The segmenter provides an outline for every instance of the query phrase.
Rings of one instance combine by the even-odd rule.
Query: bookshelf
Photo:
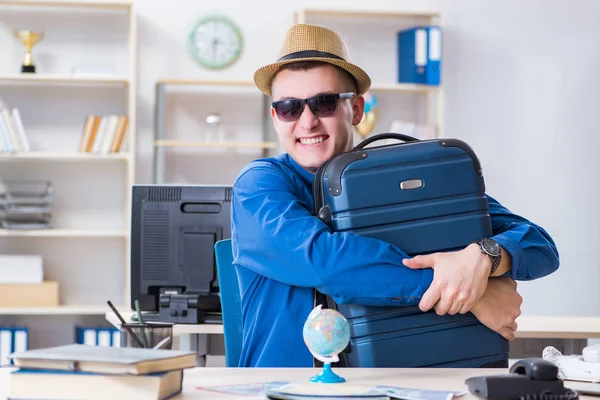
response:
[[[12,315],[19,316],[26,315],[30,316],[41,315],[54,315],[58,316],[65,315],[72,315],[101,316],[106,314],[107,307],[101,306],[59,306],[57,307],[4,307],[2,310],[2,315]]]
[[[18,75],[0,75],[0,85],[7,84],[27,84],[48,85],[57,84],[80,85],[115,85],[128,86],[130,82],[128,78],[124,77],[104,77],[80,76],[58,75],[44,75],[40,76],[32,75]]]
[[[272,142],[200,142],[189,142],[177,140],[158,140],[154,143],[156,147],[193,147],[200,148],[198,147],[229,148],[252,148],[271,149],[276,148],[276,144]]]
[[[62,161],[94,162],[103,161],[130,161],[131,158],[129,153],[99,154],[90,154],[70,152],[60,152],[38,151],[29,151],[20,153],[0,154],[0,162],[5,161],[30,160]]]
[[[217,151],[222,156],[223,152],[240,151],[261,151],[257,156],[266,156],[271,150],[276,149],[278,145],[275,140],[271,140],[264,118],[268,111],[268,98],[259,91],[251,81],[224,80],[207,80],[167,78],[157,80],[155,96],[154,153],[153,162],[154,174],[153,183],[162,184],[169,180],[165,176],[168,170],[166,158],[169,149],[203,152]],[[176,125],[170,125],[167,116],[177,113],[177,103],[174,113],[168,112],[167,95],[167,89],[176,89],[182,87],[184,96],[187,91],[197,102],[198,110],[202,109],[206,112],[216,111],[221,113],[224,126],[230,125],[228,129],[235,132],[245,130],[241,135],[250,140],[239,140],[239,134],[234,138],[228,136],[225,140],[203,140],[202,134],[183,136]],[[251,128],[243,127],[245,118],[237,115],[232,111],[235,107],[231,102],[243,96],[254,104],[255,114],[250,117],[255,119],[245,124]],[[224,183],[231,184],[234,176],[227,176]],[[202,168],[210,168],[209,160],[202,164]],[[242,168],[244,162],[242,158],[237,160]],[[193,183],[207,183],[201,180]],[[213,162],[219,163],[219,159],[214,159]],[[206,160],[206,154],[202,154]]]
[[[435,125],[437,137],[444,137],[444,122],[443,118],[444,92],[442,85],[437,86],[397,83],[397,64],[396,33],[403,29],[418,25],[435,24],[443,28],[442,13],[435,11],[430,12],[418,11],[387,11],[320,8],[300,8],[293,14],[294,23],[313,23],[334,29],[346,40],[352,61],[365,68],[370,74],[372,81],[370,92],[377,97],[380,114],[372,133],[381,133],[389,131],[392,120],[397,119],[425,124]],[[399,110],[406,110],[405,114],[391,115]],[[382,54],[387,56],[371,57],[375,54]]]
[[[131,10],[132,3],[129,1],[119,1],[109,0],[92,2],[94,1],[68,0],[59,1],[45,0],[2,0],[1,4],[8,6],[31,7],[59,8],[82,9],[93,11],[97,9],[116,9]]]
[[[0,231],[0,236],[5,237],[37,237],[74,238],[127,238],[129,232],[118,230],[95,230],[91,229],[87,230],[83,229],[54,229],[14,230],[4,229]]]
[[[0,62],[0,99],[7,108],[18,107],[32,150],[12,153],[0,152],[0,177],[12,180],[50,180],[54,187],[53,227],[45,229],[0,229],[0,254],[41,254],[44,262],[44,279],[60,282],[60,305],[56,307],[0,307],[0,325],[20,324],[33,326],[29,341],[30,348],[41,345],[73,343],[75,326],[81,323],[108,326],[103,317],[107,309],[106,299],[116,304],[130,304],[129,293],[131,187],[135,179],[137,40],[135,4],[131,1],[39,0],[0,0],[0,48],[4,49]],[[112,114],[128,115],[128,128],[122,147],[118,152],[96,153],[80,152],[79,147],[85,119],[90,114],[104,116]],[[46,37],[32,49],[37,69],[36,74],[23,74],[19,71],[25,49],[12,34],[13,27],[46,31]],[[70,73],[76,65],[101,65],[105,61],[113,67],[112,75],[78,75]],[[41,327],[37,320],[38,316],[46,316],[53,327]],[[50,340],[45,333],[46,329],[54,335]]]

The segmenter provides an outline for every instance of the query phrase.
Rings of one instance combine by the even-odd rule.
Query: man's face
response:
[[[271,114],[275,128],[284,149],[299,165],[309,171],[314,172],[325,162],[336,154],[353,149],[353,126],[359,123],[362,117],[364,108],[364,99],[361,95],[352,99],[337,100],[337,111],[334,115],[320,118],[315,116],[310,110],[307,103],[303,105],[303,112],[296,121],[287,122],[280,120],[272,107]],[[286,99],[305,99],[316,95],[329,93],[338,94],[352,91],[351,86],[344,79],[334,66],[327,65],[306,70],[283,70],[278,73],[272,83],[272,96],[274,101]]]

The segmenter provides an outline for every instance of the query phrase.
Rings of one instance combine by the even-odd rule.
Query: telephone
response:
[[[558,378],[558,367],[551,362],[540,358],[528,358],[517,362],[509,369],[509,374],[489,376],[480,376],[468,378],[465,382],[470,393],[482,399],[493,400],[577,400],[579,396],[577,392],[564,387],[563,381]]]
[[[595,383],[600,382],[600,344],[586,346],[582,351],[582,355],[571,355],[565,356],[555,348],[551,346],[546,347],[543,352],[543,359],[554,363],[558,368],[559,378],[567,380],[583,381]]]

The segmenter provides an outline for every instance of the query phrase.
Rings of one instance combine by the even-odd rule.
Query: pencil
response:
[[[144,328],[144,324],[142,316],[140,309],[139,302],[138,300],[135,300],[135,306],[138,318],[138,322],[140,323],[140,327],[142,334],[142,339],[144,343],[144,347],[146,348],[148,347],[148,343],[145,330]]]
[[[107,303],[111,309],[120,321],[122,325],[133,338],[137,343],[140,347],[144,347],[144,345],[127,324],[126,322],[120,314],[116,309],[110,300]]]

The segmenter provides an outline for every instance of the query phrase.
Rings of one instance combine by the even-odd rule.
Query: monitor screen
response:
[[[214,252],[214,244],[220,240],[230,238],[230,222],[231,186],[177,185],[133,185],[132,194],[131,259],[131,307],[135,310],[134,301],[139,300],[141,311],[158,311],[159,297],[162,293],[218,294],[219,290]]]

